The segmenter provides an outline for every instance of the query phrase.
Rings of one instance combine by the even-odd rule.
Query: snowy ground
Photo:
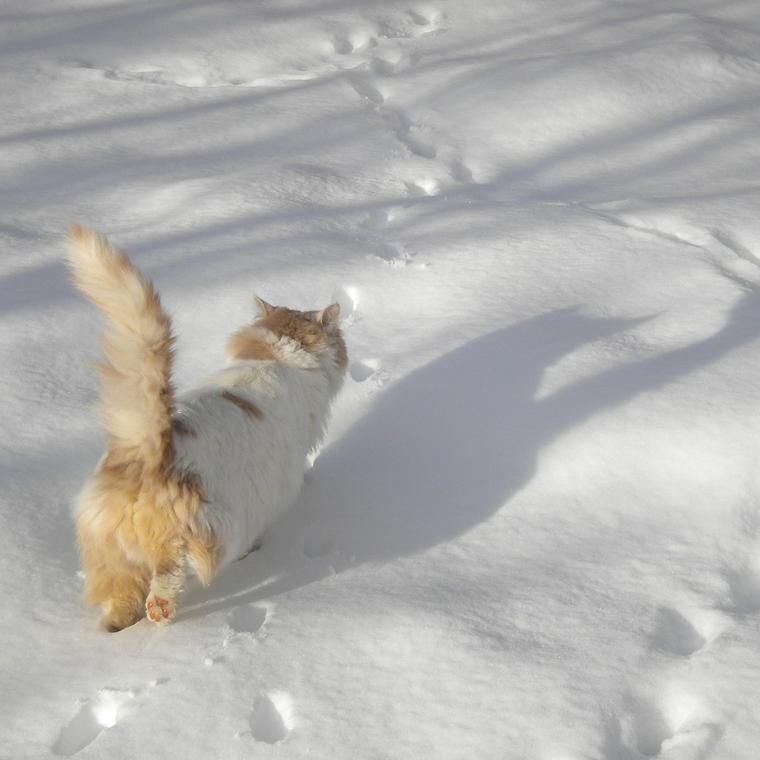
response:
[[[225,758],[632,760],[753,760],[760,745],[760,217],[760,4],[755,0],[386,0],[5,0],[0,7],[0,392],[0,585],[0,758]],[[263,548],[236,565],[207,591],[191,590],[176,624],[161,631],[145,622],[114,636],[97,631],[95,612],[83,609],[70,514],[71,499],[98,456],[103,439],[94,410],[98,317],[70,288],[62,262],[62,239],[70,222],[91,223],[124,247],[158,284],[179,332],[179,386],[218,367],[225,335],[248,318],[254,290],[272,302],[310,308],[341,301],[353,364],[326,443],[296,507],[267,535]]]

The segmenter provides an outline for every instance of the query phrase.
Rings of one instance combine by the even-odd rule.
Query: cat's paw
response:
[[[145,603],[146,615],[148,619],[155,623],[160,625],[167,624],[174,616],[176,612],[176,605],[174,601],[162,598],[153,593],[148,595]]]

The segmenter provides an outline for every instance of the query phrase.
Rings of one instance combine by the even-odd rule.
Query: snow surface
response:
[[[256,0],[5,0],[0,8],[0,367],[1,483],[0,758],[225,758],[632,760],[753,760],[760,745],[760,391],[760,4],[755,0]],[[313,309],[339,299],[353,363],[326,443],[295,507],[265,538],[263,548],[229,569],[209,590],[189,590],[177,622],[161,631],[145,621],[114,636],[97,631],[95,612],[83,609],[70,512],[73,496],[98,457],[104,439],[95,413],[98,316],[71,290],[62,262],[62,238],[70,222],[91,223],[129,251],[158,285],[179,331],[178,385],[186,384],[219,366],[225,336],[249,317],[253,291],[273,302]]]

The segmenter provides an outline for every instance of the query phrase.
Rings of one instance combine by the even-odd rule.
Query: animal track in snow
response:
[[[391,108],[386,105],[386,97],[373,80],[372,74],[383,76],[391,76],[402,68],[406,68],[418,60],[418,56],[412,52],[395,49],[375,53],[372,57],[353,69],[345,71],[346,80],[360,97],[367,101],[389,125],[399,141],[403,144],[414,154],[431,160],[437,156],[437,149],[419,134],[420,130],[402,110]],[[357,47],[346,40],[336,44],[336,49],[355,52]]]
[[[433,11],[409,9],[407,14],[417,27],[423,27],[419,34],[428,34],[435,31],[443,31],[442,22],[444,17],[440,11],[431,10]]]
[[[413,257],[402,245],[393,243],[385,239],[385,231],[392,221],[396,213],[394,209],[372,211],[363,226],[367,232],[363,239],[366,246],[372,250],[372,255],[387,264],[394,267],[403,267],[412,263]],[[419,264],[419,268],[425,268],[425,264]]]
[[[719,605],[724,611],[737,615],[746,615],[760,612],[760,538],[760,508],[755,505],[741,510],[737,524],[738,538],[742,549],[734,552],[724,567],[723,575],[728,591],[728,604]]]
[[[333,46],[338,54],[352,55],[350,68],[345,59],[341,67],[346,82],[364,102],[366,106],[386,123],[397,139],[412,155],[430,161],[439,158],[439,148],[430,137],[436,137],[433,129],[412,119],[403,108],[388,103],[389,93],[384,85],[378,84],[378,79],[395,76],[398,72],[412,68],[420,59],[420,53],[414,50],[411,39],[436,30],[443,15],[429,8],[413,8],[400,15],[392,15],[379,22],[375,37],[371,37],[362,45],[363,55],[356,55],[358,48],[352,36],[341,37],[334,39]],[[369,242],[377,258],[394,267],[405,267],[413,262],[413,256],[400,244],[386,240],[382,230],[388,226],[391,219],[391,211],[381,210],[371,213],[367,227],[370,231]],[[472,172],[464,164],[453,146],[443,146],[446,154],[441,171],[429,170],[432,175],[444,175],[448,166],[448,175],[456,182],[472,182]],[[406,184],[408,196],[422,197],[439,196],[442,191],[441,180],[433,176],[425,176]],[[419,263],[419,268],[425,268],[426,264]]]
[[[116,725],[121,708],[135,697],[135,692],[110,689],[102,689],[95,700],[86,702],[82,705],[77,713],[67,725],[62,729],[58,738],[52,749],[53,753],[60,756],[71,756],[76,754],[94,741],[103,731]]]
[[[371,358],[352,362],[349,368],[349,372],[352,379],[358,383],[362,383],[377,373],[381,367],[381,363],[379,359],[373,359]]]
[[[420,26],[427,26],[431,24],[431,20],[421,13],[412,9],[411,9],[406,12],[410,17],[414,23]]]
[[[278,743],[286,739],[292,729],[292,707],[290,697],[283,692],[274,692],[267,695],[261,695],[256,699],[250,719],[251,734],[258,741],[273,744]]]
[[[413,257],[404,248],[385,241],[378,241],[375,246],[375,256],[391,266],[396,267],[403,267],[410,264]]]
[[[673,691],[665,698],[654,701],[629,697],[628,712],[619,723],[620,743],[626,748],[644,757],[660,757],[668,755],[671,749],[679,748],[684,754],[678,757],[693,757],[708,750],[722,733],[724,729],[719,723],[710,720],[698,698],[683,692]]]
[[[355,49],[354,43],[347,38],[340,36],[336,36],[332,42],[332,47],[335,54],[340,55],[349,55],[353,53]]]
[[[403,14],[392,16],[379,21],[374,26],[374,33],[367,28],[358,28],[350,32],[333,35],[330,45],[335,54],[341,56],[353,56],[382,48],[382,53],[369,63],[371,69],[378,74],[389,76],[417,61],[418,57],[415,53],[404,49],[410,41],[440,31],[445,31],[443,14],[435,10],[410,9]]]
[[[375,36],[362,29],[359,29],[345,35],[340,34],[334,36],[332,43],[332,48],[337,55],[345,56],[349,56],[356,53],[362,53],[377,46],[378,42]]]
[[[392,53],[385,52],[372,58],[369,64],[370,69],[374,74],[385,77],[390,77],[406,69],[418,62],[418,56],[414,54],[404,54],[396,51]]]
[[[371,82],[369,78],[366,74],[359,72],[347,72],[346,77],[352,87],[358,95],[376,105],[380,105],[384,103],[385,99],[383,95]]]
[[[453,179],[458,182],[462,182],[466,183],[474,181],[473,173],[464,163],[461,159],[457,158],[450,164],[450,174]]]
[[[759,562],[749,562],[735,570],[728,571],[725,576],[729,591],[731,605],[730,610],[738,615],[752,614],[760,611],[760,571]]]
[[[400,39],[417,38],[445,30],[442,24],[444,18],[442,13],[434,10],[422,9],[408,9],[403,15],[386,18],[378,23],[378,36],[384,39]]]
[[[432,178],[423,178],[411,183],[407,183],[406,187],[409,194],[413,196],[433,196],[439,194],[441,189],[438,181]]]
[[[657,648],[676,655],[687,657],[705,646],[706,640],[682,614],[673,609],[663,607],[658,610],[655,624],[655,628],[652,635],[652,643]]]
[[[333,291],[331,299],[331,303],[338,303],[340,306],[340,321],[343,327],[347,327],[354,322],[359,301],[359,291],[355,287],[349,286],[336,286]]]
[[[227,624],[235,633],[242,633],[255,634],[261,630],[269,617],[269,613],[267,609],[259,606],[249,604],[240,606],[231,611],[228,617]]]
[[[389,108],[378,109],[381,115],[392,128],[398,140],[404,144],[412,153],[421,157],[433,160],[437,154],[437,149],[430,143],[425,140],[417,133],[419,130],[405,114],[400,110],[396,110]]]
[[[646,702],[640,702],[632,706],[632,711],[626,722],[623,734],[627,739],[629,746],[644,755],[650,757],[655,757],[660,754],[664,742],[672,738],[675,732],[657,706]]]

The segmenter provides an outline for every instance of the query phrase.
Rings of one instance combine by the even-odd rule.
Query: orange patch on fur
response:
[[[164,312],[154,285],[138,271],[125,254],[112,246],[98,233],[78,225],[71,227],[69,245],[69,258],[75,285],[108,316],[109,324],[103,339],[104,361],[100,363],[102,412],[111,450],[122,449],[118,459],[144,462],[146,468],[158,469],[162,468],[173,404],[171,383],[172,351],[174,340],[168,315]],[[139,378],[123,368],[140,365]],[[143,410],[136,423],[134,408]]]
[[[254,418],[259,419],[263,418],[263,414],[259,408],[253,403],[248,400],[225,389],[221,395],[223,399],[235,405],[248,415]]]
[[[326,345],[324,332],[319,324],[308,317],[306,313],[276,306],[271,312],[257,320],[256,325],[267,329],[278,336],[286,336],[296,341],[307,350],[316,350]]]
[[[227,344],[226,351],[228,358],[233,361],[254,360],[267,361],[276,359],[271,345],[264,340],[254,331],[249,327],[238,331],[231,336]]]
[[[331,348],[334,355],[336,364],[340,369],[345,369],[348,363],[347,351],[341,332],[336,324],[323,325],[315,316],[315,312],[303,312],[280,307],[270,307],[270,310],[256,320],[255,326],[267,329],[277,336],[284,336],[292,339],[299,343],[306,351],[316,354]]]
[[[86,578],[85,602],[89,605],[103,604],[107,627],[117,630],[132,624],[141,618],[152,574],[162,573],[180,565],[186,553],[192,558],[202,582],[208,584],[214,575],[218,554],[217,538],[202,526],[206,523],[197,519],[203,500],[199,479],[191,473],[179,472],[172,467],[157,475],[146,473],[133,463],[122,466],[109,465],[106,459],[92,481],[88,509],[77,516],[79,547]]]

